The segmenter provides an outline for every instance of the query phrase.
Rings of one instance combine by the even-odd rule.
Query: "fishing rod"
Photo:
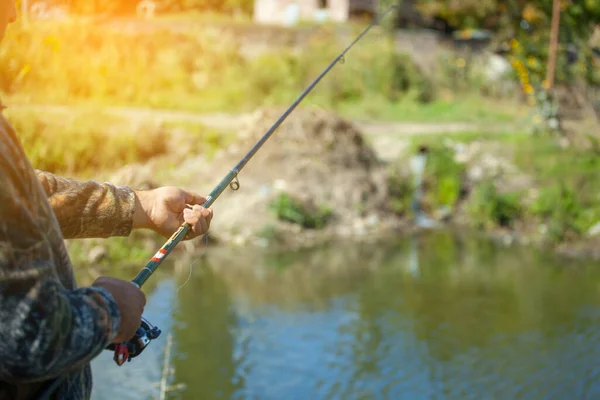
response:
[[[244,167],[276,130],[321,80],[338,62],[343,63],[346,53],[367,34],[370,29],[381,21],[391,11],[398,7],[394,3],[382,14],[368,25],[325,69],[301,94],[277,120],[248,152],[223,178],[208,195],[202,207],[206,208],[210,207],[228,186],[235,191],[239,189],[240,185],[237,176]],[[140,354],[150,342],[158,337],[161,333],[159,329],[144,319],[134,338],[125,343],[111,345],[106,349],[114,351],[114,361],[120,366]],[[191,226],[185,221],[179,228],[164,244],[155,254],[133,280],[132,284],[140,288],[168,256],[181,240],[185,238]]]
[[[388,14],[393,9],[397,8],[397,4],[393,4],[386,12],[376,19],[349,45],[336,57],[320,75],[316,78],[258,141],[250,150],[225,176],[210,193],[201,207],[209,208],[225,189],[229,185],[234,192],[239,189],[239,182],[236,177],[255,154],[300,103],[312,90],[329,71],[339,62],[343,63],[345,54],[374,26]],[[135,285],[140,288],[170,253],[174,248],[186,235],[191,226],[187,223],[183,223],[180,227],[159,250],[139,273],[132,282]]]
[[[397,4],[393,4],[382,14],[368,25],[325,69],[300,95],[248,152],[223,178],[210,193],[201,207],[209,208],[228,186],[235,191],[239,189],[240,185],[237,177],[239,173],[262,146],[300,103],[332,68],[339,62],[343,63],[346,53],[358,42],[393,9],[397,8]],[[150,324],[144,317],[134,337],[125,343],[111,344],[106,349],[114,352],[114,361],[120,366],[140,355],[150,342],[160,336],[161,330],[157,327]],[[137,275],[131,283],[140,289],[148,279],[169,255],[179,242],[183,240],[192,226],[185,221],[154,255]],[[41,399],[47,399],[63,379],[56,379],[44,392]]]
[[[347,52],[366,35],[371,28],[379,23],[387,14],[398,6],[394,3],[382,14],[368,25],[325,69],[300,95],[248,152],[223,178],[208,195],[202,207],[209,208],[228,186],[235,191],[239,189],[240,185],[237,177],[239,173],[262,146],[300,103],[332,68],[339,62],[344,64],[344,58]],[[140,355],[150,342],[160,336],[161,330],[149,323],[146,319],[142,318],[141,324],[133,338],[124,343],[112,344],[105,349],[114,352],[114,361],[120,366]],[[140,289],[181,240],[185,238],[191,226],[185,221],[178,229],[163,245],[136,276],[131,283]],[[65,377],[55,379],[50,385],[41,390],[42,394],[37,400],[45,400],[49,398]]]

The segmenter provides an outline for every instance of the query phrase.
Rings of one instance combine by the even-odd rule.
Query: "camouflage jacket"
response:
[[[1,115],[0,111],[0,400],[26,398],[41,386],[58,377],[65,378],[54,394],[55,399],[88,399],[91,394],[91,374],[90,361],[101,353],[118,331],[120,315],[113,297],[104,289],[95,287],[77,288],[71,262],[64,245],[64,239],[92,237],[128,236],[132,228],[135,197],[131,188],[93,182],[78,182],[33,169],[13,129]]]

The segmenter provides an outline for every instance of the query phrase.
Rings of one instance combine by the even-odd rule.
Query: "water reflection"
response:
[[[139,358],[119,369],[103,358],[95,361],[96,398],[148,398],[149,394],[129,397],[113,395],[128,388],[139,387],[158,380],[167,330],[174,332],[174,382],[186,384],[187,389],[168,398],[201,399],[600,399],[598,352],[600,301],[598,289],[599,268],[583,263],[574,265],[528,249],[502,248],[476,238],[460,238],[446,233],[431,233],[417,237],[398,239],[386,243],[359,245],[349,244],[284,254],[264,254],[243,249],[211,251],[207,262],[193,269],[192,278],[174,299],[176,284],[188,275],[162,281],[149,297],[148,318],[165,330],[162,339]],[[169,315],[168,311],[176,303],[175,311]]]

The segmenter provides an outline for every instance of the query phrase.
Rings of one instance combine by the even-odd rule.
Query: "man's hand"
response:
[[[133,228],[148,228],[168,238],[185,222],[190,224],[191,228],[185,240],[191,239],[204,234],[208,232],[213,214],[212,209],[205,209],[201,206],[207,199],[195,193],[186,191],[176,187],[162,187],[157,189],[146,191],[135,191],[137,201],[133,224]],[[187,208],[187,204],[192,206],[192,209]]]
[[[141,318],[146,302],[145,294],[136,286],[130,282],[114,278],[106,277],[100,277],[91,285],[104,288],[112,295],[116,302],[120,312],[120,326],[117,334],[113,339],[113,343],[122,343],[127,341],[133,337],[141,324]]]

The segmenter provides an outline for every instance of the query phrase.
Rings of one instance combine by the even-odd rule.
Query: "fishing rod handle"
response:
[[[132,283],[139,288],[141,287],[157,268],[171,252],[175,247],[187,234],[191,226],[185,221],[180,227],[165,243],[155,254],[133,280]]]

